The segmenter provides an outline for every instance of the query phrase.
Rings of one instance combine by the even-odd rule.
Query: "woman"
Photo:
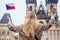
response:
[[[56,17],[56,11],[57,11],[55,6],[51,5],[50,9],[51,11],[51,19],[53,20],[57,20],[55,19]]]
[[[8,25],[7,25],[10,30],[15,32],[19,32],[19,40],[40,40],[41,39],[41,35],[42,31],[47,30],[51,27],[54,22],[52,21],[49,22],[49,24],[45,25],[41,23],[40,24],[37,20],[37,17],[35,13],[32,11],[28,11],[30,12],[27,12],[25,19],[26,19],[23,24],[20,25],[15,27],[11,22],[10,18],[8,16],[7,18],[9,21]]]

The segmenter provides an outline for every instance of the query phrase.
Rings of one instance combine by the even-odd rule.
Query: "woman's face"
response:
[[[51,11],[52,14],[55,14],[56,12],[56,8],[52,8]]]

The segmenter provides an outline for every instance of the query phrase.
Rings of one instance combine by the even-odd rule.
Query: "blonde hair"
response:
[[[38,27],[38,23],[36,14],[34,12],[30,11],[28,13],[27,11],[26,18],[26,19],[23,25],[24,27],[23,26],[23,31],[27,37],[28,36],[34,37],[35,33],[35,29]]]

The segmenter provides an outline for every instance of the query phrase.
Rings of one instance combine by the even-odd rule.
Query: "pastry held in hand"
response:
[[[50,20],[49,23],[50,24],[52,25],[55,24],[54,20]]]

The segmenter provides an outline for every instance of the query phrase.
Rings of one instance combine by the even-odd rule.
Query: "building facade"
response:
[[[8,22],[7,17],[8,15],[10,18],[10,14],[5,13],[0,22],[0,40],[16,40],[15,37],[15,33],[9,30],[7,26]]]
[[[0,40],[15,40],[14,35],[13,37],[14,33],[15,32],[10,31],[7,26],[7,24],[0,24]]]
[[[36,12],[37,0],[26,0],[26,10],[27,8],[26,12],[31,11],[32,11]]]

